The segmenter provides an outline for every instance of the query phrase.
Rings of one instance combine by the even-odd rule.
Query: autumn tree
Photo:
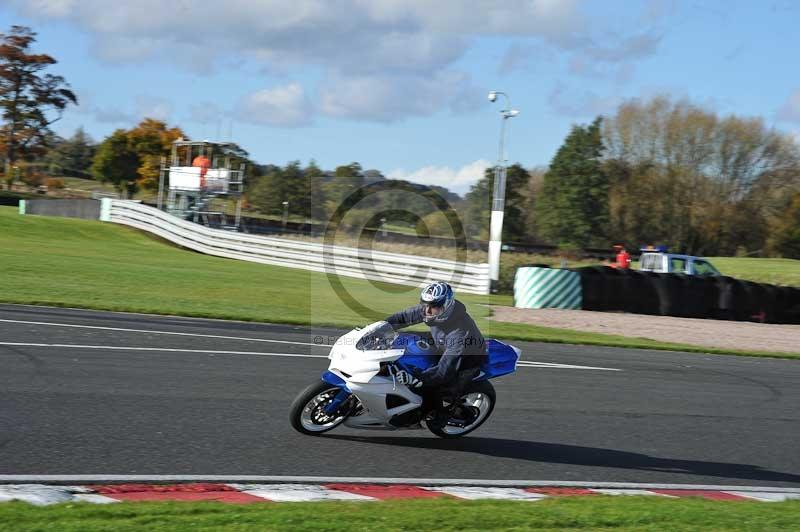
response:
[[[77,104],[77,98],[63,77],[43,72],[57,61],[49,55],[31,53],[31,47],[36,41],[36,34],[29,27],[13,25],[8,33],[0,34],[0,106],[3,122],[0,136],[7,174],[16,160],[38,154],[46,147],[48,138],[52,133],[49,127],[60,118],[68,104]]]
[[[109,182],[115,185],[121,193],[126,193],[130,197],[135,191],[135,185],[137,177],[137,173],[140,163],[139,157],[133,149],[129,137],[128,132],[122,129],[118,129],[103,141],[99,146],[91,167],[91,171],[96,180],[103,182]]]
[[[155,190],[158,186],[161,158],[170,154],[172,142],[185,136],[180,128],[167,126],[164,122],[146,117],[135,128],[128,130],[119,129],[101,143],[98,148],[91,167],[92,176],[101,181],[114,183],[121,192],[126,192],[131,195],[140,188]]]
[[[158,186],[161,158],[170,154],[174,140],[186,137],[181,129],[176,127],[168,127],[165,122],[150,118],[145,118],[134,128],[127,132],[131,148],[136,153],[139,160],[139,165],[137,169],[137,186],[149,190],[155,190]]]
[[[783,257],[796,259],[800,259],[800,193],[795,193],[788,201],[785,207],[776,218],[772,227],[772,234],[769,240],[770,251],[774,254]]]
[[[613,115],[604,119],[605,170],[609,177],[610,238],[634,245],[652,243],[667,244],[674,250],[703,255],[758,253],[766,249],[767,226],[786,203],[787,197],[800,189],[800,148],[789,136],[766,126],[760,117],[719,116],[714,112],[685,100],[675,101],[661,95],[646,101],[634,100],[623,103]]]

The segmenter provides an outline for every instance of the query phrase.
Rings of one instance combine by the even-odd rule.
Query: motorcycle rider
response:
[[[487,359],[486,342],[474,321],[467,311],[465,305],[456,299],[452,288],[447,282],[437,281],[426,285],[421,291],[419,304],[398,312],[387,317],[385,321],[395,329],[400,329],[423,322],[429,326],[433,345],[441,354],[437,365],[425,370],[416,371],[411,375],[400,375],[403,382],[413,389],[419,390],[423,398],[423,412],[433,412],[438,422],[445,423],[454,414],[457,418],[469,416],[455,406],[452,412],[448,412],[443,405],[447,389],[457,384],[459,374],[463,374],[470,378],[478,373],[478,369]]]

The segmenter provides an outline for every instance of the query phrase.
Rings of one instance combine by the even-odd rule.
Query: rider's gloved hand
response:
[[[414,389],[419,388],[423,385],[422,381],[419,377],[419,371],[413,369],[409,371],[404,370],[400,368],[395,375],[398,382],[407,386]]]
[[[409,370],[413,377],[417,380],[422,381],[423,370],[420,369],[416,367],[410,366]]]

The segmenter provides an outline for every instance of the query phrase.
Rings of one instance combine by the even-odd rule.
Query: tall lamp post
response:
[[[518,110],[512,109],[510,99],[506,93],[492,90],[487,94],[490,102],[494,103],[499,95],[504,97],[506,104],[506,108],[501,110],[501,124],[498,159],[494,174],[493,198],[490,225],[489,259],[490,271],[491,291],[496,293],[499,276],[499,270],[504,212],[506,177],[505,136],[507,119],[515,117],[519,114]]]
[[[288,216],[289,202],[287,201],[283,201],[282,203],[283,207],[282,225],[284,232],[286,229],[288,220]]]

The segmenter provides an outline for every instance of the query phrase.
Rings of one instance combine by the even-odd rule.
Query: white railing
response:
[[[433,280],[449,281],[455,289],[468,293],[489,294],[489,264],[473,264],[423,257],[270,237],[258,236],[213,229],[174,217],[155,208],[131,201],[111,199],[103,199],[101,219],[129,226],[152,233],[181,246],[206,254],[261,263],[397,284],[417,286]]]

